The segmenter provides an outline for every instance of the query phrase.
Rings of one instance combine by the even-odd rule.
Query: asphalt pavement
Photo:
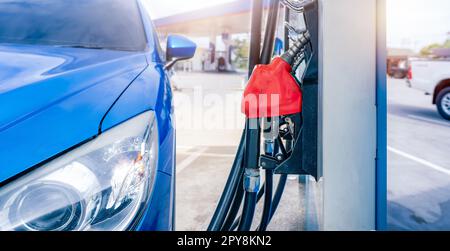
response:
[[[405,80],[389,79],[388,84],[388,226],[390,230],[450,230],[450,122],[443,119],[438,114],[435,106],[431,104],[432,97],[422,92],[408,87]]]
[[[176,229],[188,231],[199,230],[206,230],[223,189],[236,153],[243,129],[245,118],[239,109],[245,80],[245,74],[189,73],[178,73],[173,78],[173,83],[177,90],[174,95],[174,103],[176,111],[177,139],[176,227]],[[304,220],[305,216],[304,197],[305,192],[297,177],[293,176],[288,179],[287,185],[278,210],[267,230],[292,231],[303,230],[306,226]],[[255,218],[253,229],[255,229],[260,219],[262,202],[260,203]]]
[[[177,203],[176,226],[177,230],[206,230],[223,188],[236,152],[244,124],[244,118],[240,112],[240,103],[245,75],[240,74],[182,73],[174,76],[174,83],[178,89],[175,93],[175,104],[177,119]],[[388,79],[388,226],[390,230],[450,230],[450,122],[441,118],[431,103],[431,97],[408,87],[405,80]],[[308,224],[305,219],[308,214],[304,207],[305,190],[295,177],[290,177],[287,188],[279,209],[269,230],[304,230]]]

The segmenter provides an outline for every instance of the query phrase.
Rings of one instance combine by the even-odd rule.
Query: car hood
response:
[[[143,53],[75,48],[66,48],[46,46],[2,45],[0,51],[0,183],[98,134],[101,120],[120,95],[147,66],[146,58]]]

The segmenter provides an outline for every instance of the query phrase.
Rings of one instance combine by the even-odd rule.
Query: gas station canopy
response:
[[[249,33],[250,29],[250,21],[251,1],[236,1],[228,3],[184,13],[174,15],[158,19],[154,21],[155,25],[160,33],[166,35],[170,33],[181,33],[188,36],[207,37],[213,34],[220,34],[225,33],[234,34]],[[267,8],[267,4],[265,4],[265,8]]]

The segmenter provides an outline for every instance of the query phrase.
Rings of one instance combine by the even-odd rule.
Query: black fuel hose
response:
[[[229,213],[221,230],[222,231],[231,231],[235,229],[236,229],[241,218],[241,216],[237,217],[238,214],[241,207],[243,196],[244,198],[244,191],[242,186],[238,187],[240,188],[237,192],[234,199]],[[265,182],[261,187],[257,195],[257,203],[261,200],[264,195],[265,187]]]
[[[282,175],[281,175],[279,180],[275,194],[272,201],[272,205],[271,214],[269,220],[269,224],[270,222],[270,221],[273,217],[278,207],[280,201],[284,192],[285,187],[287,182],[287,179],[288,175],[284,174]]]
[[[270,221],[273,217],[277,210],[278,206],[283,194],[287,181],[287,179],[288,175],[284,174],[279,176],[281,177],[280,178],[278,182],[277,188],[272,201],[272,206],[270,218],[269,222],[270,224]],[[229,228],[222,230],[225,231],[232,231],[236,229],[241,219],[240,215],[233,223]],[[256,201],[259,202],[262,197],[264,193],[260,193],[257,195],[261,197]]]
[[[214,214],[208,227],[208,231],[220,231],[227,215],[233,199],[237,191],[242,185],[242,179],[244,171],[242,164],[243,160],[246,132],[244,131],[241,138],[240,144],[225,187]]]
[[[228,179],[208,229],[210,231],[221,231],[234,230],[237,226],[239,231],[249,231],[252,225],[257,203],[265,194],[265,203],[262,220],[259,228],[265,230],[277,207],[281,198],[286,182],[287,175],[282,176],[279,183],[274,197],[272,199],[273,181],[273,175],[272,170],[266,177],[266,182],[263,191],[258,191],[256,183],[259,179],[259,167],[260,127],[256,130],[249,130],[248,123],[242,136],[237,155],[234,162]],[[253,61],[250,64],[249,74],[253,69],[253,63],[269,64],[273,54],[274,40],[280,0],[271,0],[263,46],[261,53],[259,55],[260,33],[258,23],[261,18],[262,8],[262,0],[256,0],[253,2],[252,29],[252,40],[251,53]],[[241,207],[244,196],[244,204],[242,210],[242,215],[236,221],[235,219]],[[241,186],[245,183],[245,187]]]
[[[267,22],[265,30],[263,45],[262,52],[261,50],[260,64],[264,64],[266,65],[270,63],[272,59],[274,48],[275,39],[274,39],[277,27],[277,24],[279,9],[280,0],[271,0],[269,13],[267,18]]]
[[[264,205],[263,212],[258,230],[259,231],[266,231],[268,225],[270,221],[271,215],[272,206],[272,202],[273,178],[273,171],[271,170],[266,170],[265,173],[265,184],[264,195],[265,193],[264,200]]]
[[[257,193],[255,192],[245,192],[244,204],[243,209],[243,213],[240,222],[239,221],[238,231],[249,231],[251,228],[255,211],[256,207]]]
[[[277,209],[280,202],[286,186],[288,174],[282,174],[278,182],[277,188],[272,201],[272,207],[271,214],[269,219],[269,223],[270,222],[274,215]],[[287,144],[288,148],[288,150],[283,146],[283,143],[281,137],[278,137],[277,140],[279,148],[279,149],[284,156],[287,156],[287,152],[291,150],[290,143]]]
[[[244,190],[242,186],[244,175],[243,175],[245,167],[243,165],[244,147],[246,142],[245,140],[247,131],[245,130],[242,136],[238,151],[222,195],[210,223],[208,227],[208,231],[218,231],[223,229],[224,221],[229,221],[228,225],[232,224],[241,206],[242,200],[244,196]],[[260,63],[261,43],[261,23],[263,12],[263,0],[253,0],[252,7],[251,38],[251,43],[249,57],[249,76],[250,76],[255,66]]]
[[[232,231],[231,227],[232,227],[235,221],[241,207],[244,196],[244,190],[243,186],[239,186],[234,197],[231,207],[223,225],[221,229],[221,231]],[[238,221],[238,223],[240,219],[239,217]]]
[[[269,13],[267,19],[266,29],[265,30],[263,46],[261,53],[260,62],[262,64],[269,64],[272,58],[274,45],[274,39],[276,31],[280,0],[271,0]],[[255,213],[257,200],[257,192],[246,191],[245,196],[244,203],[241,220],[239,221],[238,231],[249,231],[252,225],[253,219]],[[259,156],[259,152],[260,142],[254,145],[250,142],[247,142],[250,148],[255,147],[258,149],[251,149],[250,151],[246,151],[246,155],[243,162],[251,163],[250,165],[246,164],[246,168],[257,168],[257,166],[252,166],[256,163],[258,165]],[[257,130],[247,130],[248,138],[256,142],[256,140],[260,141],[260,128]],[[253,160],[255,152],[257,160]],[[266,188],[270,185],[266,183]],[[251,158],[250,162],[246,157],[247,158]]]
[[[249,231],[251,227],[256,208],[257,194],[259,192],[260,184],[260,174],[259,163],[261,140],[261,135],[260,118],[246,118],[246,135],[243,160],[243,165],[245,169],[244,177],[242,182],[245,191],[244,202],[241,219],[238,227],[238,231]]]

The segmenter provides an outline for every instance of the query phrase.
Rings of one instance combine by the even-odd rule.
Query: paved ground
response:
[[[240,101],[242,93],[242,86],[245,76],[237,74],[219,74],[192,73],[188,74],[177,74],[174,78],[174,83],[179,90],[175,92],[175,103],[177,119],[177,205],[176,226],[177,230],[205,230],[207,227],[223,188],[239,142],[244,123],[244,118],[240,111]],[[303,188],[294,176],[289,181],[278,211],[269,230],[303,230],[303,223],[304,212],[300,196],[304,195]],[[260,209],[258,210],[255,223],[259,220]]]
[[[180,90],[175,93],[175,103],[177,111],[177,173],[177,230],[205,230],[208,224],[227,177],[242,132],[243,118],[239,110],[244,75],[228,74],[204,74],[195,73],[175,75],[174,81]],[[450,123],[440,118],[434,106],[430,104],[431,97],[407,87],[404,80],[389,80],[389,93],[388,136],[389,140],[388,195],[388,222],[390,230],[450,230]],[[275,230],[303,230],[305,226],[305,212],[302,198],[305,193],[303,188],[294,177],[289,182],[279,210],[270,229]]]
[[[450,230],[450,122],[444,120],[438,115],[435,106],[431,105],[431,96],[426,96],[421,92],[407,87],[405,80],[389,80],[388,85],[389,110],[388,115],[388,142],[389,148],[388,163],[388,222],[390,230]]]

